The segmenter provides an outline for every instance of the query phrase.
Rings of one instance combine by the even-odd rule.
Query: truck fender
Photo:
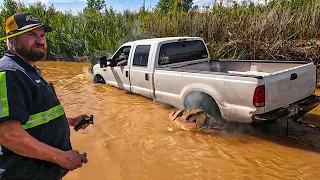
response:
[[[219,97],[218,93],[217,96],[213,96],[214,92],[215,92],[213,88],[209,86],[205,88],[200,88],[198,87],[205,86],[207,85],[201,84],[201,86],[197,83],[195,84],[194,84],[192,88],[190,87],[184,91],[182,93],[183,108],[190,109],[202,108],[210,114],[214,116],[215,118],[219,119],[223,117],[223,113],[221,110],[221,104],[217,98],[217,97]],[[210,90],[211,93],[205,90]],[[202,106],[207,106],[205,107],[200,107]]]

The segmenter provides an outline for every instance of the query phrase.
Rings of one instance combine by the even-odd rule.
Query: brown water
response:
[[[89,162],[81,168],[69,173],[63,180],[85,180],[89,179],[98,180],[110,179],[114,180],[141,179],[173,180],[214,179],[315,179],[320,179],[320,132],[293,124],[293,133],[290,137],[286,135],[286,125],[284,121],[275,124],[263,126],[241,125],[231,125],[227,132],[210,134],[191,132],[183,130],[169,120],[170,108],[139,96],[133,95],[106,85],[92,85],[92,75],[88,73],[89,63],[45,62],[38,63],[46,80],[54,84],[58,95],[67,115],[72,117],[81,114],[93,114],[95,118],[95,124],[82,131],[76,132],[71,129],[71,138],[74,149],[87,153]],[[313,123],[320,123],[320,107],[307,115],[305,119]]]

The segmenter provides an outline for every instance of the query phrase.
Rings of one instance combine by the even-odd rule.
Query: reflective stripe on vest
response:
[[[64,111],[62,105],[58,105],[44,112],[41,112],[30,116],[28,122],[24,125],[22,126],[24,130],[28,129],[44,124],[50,122],[50,121],[63,115],[64,115]]]
[[[6,72],[0,72],[0,118],[9,116],[9,108],[7,96],[6,78]]]

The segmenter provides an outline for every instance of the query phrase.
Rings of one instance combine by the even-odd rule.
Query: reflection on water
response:
[[[39,62],[39,66],[42,70],[43,75],[48,81],[53,83],[66,112],[67,116],[74,116],[85,113],[95,115],[95,124],[90,126],[86,129],[78,132],[71,130],[71,138],[74,149],[87,153],[89,162],[81,168],[69,173],[63,180],[112,179],[165,179],[183,180],[190,179],[297,179],[320,179],[320,133],[314,130],[294,125],[293,135],[288,137],[285,130],[285,122],[265,126],[241,125],[233,124],[227,132],[208,134],[184,131],[169,120],[169,115],[172,110],[168,107],[138,96],[133,95],[109,86],[92,84],[92,75],[88,73],[89,63],[51,62]],[[320,122],[320,107],[307,115],[306,119],[314,123]]]

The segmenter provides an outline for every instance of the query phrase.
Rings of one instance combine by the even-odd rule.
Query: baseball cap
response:
[[[6,34],[8,34],[10,32],[17,32],[25,30],[30,29],[37,26],[43,26],[45,32],[51,32],[52,30],[52,29],[49,25],[45,24],[42,23],[39,18],[35,16],[31,13],[27,12],[23,12],[21,13],[17,13],[8,18],[6,22]]]

